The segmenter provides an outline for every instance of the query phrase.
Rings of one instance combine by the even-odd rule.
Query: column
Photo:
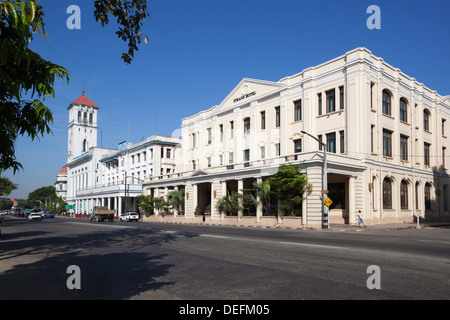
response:
[[[155,198],[160,197],[159,190],[159,188],[155,188],[154,191],[154,196]],[[156,208],[154,208],[154,215],[157,216],[159,215],[159,210]]]
[[[259,223],[263,214],[262,208],[262,204],[260,203],[260,199],[258,193],[256,195],[257,204],[256,213],[256,222],[258,222]],[[257,183],[260,184],[262,183],[262,178],[257,178]]]
[[[223,197],[226,196],[226,188],[227,186],[226,181],[222,181],[221,184],[221,195],[219,196]],[[221,220],[224,220],[224,214],[222,211],[221,216]]]
[[[120,214],[121,215],[123,211],[122,210],[122,198],[120,195],[118,198],[118,204],[117,213],[120,218]]]
[[[349,224],[357,223],[356,222],[356,211],[355,192],[355,181],[356,177],[352,175],[349,179],[348,195],[349,203],[348,209],[349,211]]]
[[[192,193],[192,209],[193,207],[192,215],[190,217],[194,218],[195,209],[197,208],[198,204],[198,186],[197,184],[193,184]]]
[[[242,191],[244,187],[243,180],[244,179],[238,179],[238,193],[241,195],[243,195],[243,191]],[[238,215],[238,221],[240,220],[243,214],[243,210],[239,210]],[[242,205],[242,200],[240,200],[240,204]]]
[[[174,217],[175,219],[178,215],[178,209],[174,208],[173,209],[174,213]],[[174,191],[178,191],[178,186],[174,186]]]

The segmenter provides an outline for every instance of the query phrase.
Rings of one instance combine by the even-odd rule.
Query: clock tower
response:
[[[99,108],[96,104],[86,97],[83,89],[83,92],[81,96],[70,104],[68,108],[69,112],[68,139],[68,144],[67,163],[69,163],[79,156],[89,151],[90,147],[97,147],[97,112]]]

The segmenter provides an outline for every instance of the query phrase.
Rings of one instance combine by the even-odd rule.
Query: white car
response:
[[[28,220],[31,221],[36,220],[41,221],[42,218],[41,213],[39,213],[33,212],[35,213],[30,213],[28,216]]]
[[[127,222],[133,221],[133,220],[137,222],[139,219],[139,215],[135,212],[129,212],[122,214],[120,218],[120,221],[129,221]]]

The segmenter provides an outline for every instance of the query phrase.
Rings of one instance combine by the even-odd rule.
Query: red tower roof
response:
[[[59,170],[58,174],[67,174],[68,169],[66,165],[65,165]]]
[[[97,108],[100,108],[97,105],[84,95],[84,91],[82,95],[79,98],[72,102],[72,104],[80,104]]]

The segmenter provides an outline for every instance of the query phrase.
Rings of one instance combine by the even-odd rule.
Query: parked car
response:
[[[49,212],[47,213],[46,213],[45,217],[48,218],[54,218],[54,213],[50,212]]]
[[[128,222],[133,221],[133,220],[137,222],[139,219],[139,215],[135,212],[129,212],[122,214],[120,218],[120,221],[126,221]]]
[[[35,220],[40,221],[42,220],[42,217],[40,213],[30,213],[28,216],[28,220],[31,221]]]

